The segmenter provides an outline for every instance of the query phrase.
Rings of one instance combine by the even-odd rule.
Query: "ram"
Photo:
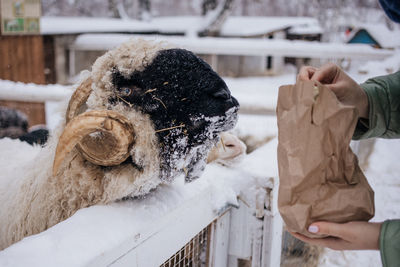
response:
[[[53,134],[44,148],[30,148],[19,152],[27,155],[29,150],[34,154],[33,158],[23,154],[14,164],[1,161],[0,188],[0,250],[27,236],[38,233],[69,217],[81,208],[96,204],[104,204],[124,198],[144,195],[161,183],[170,181],[175,177],[183,173],[187,182],[197,178],[205,167],[208,151],[218,140],[219,133],[233,128],[237,120],[238,102],[231,95],[224,81],[202,60],[187,50],[171,48],[161,43],[139,40],[131,40],[98,58],[90,71],[84,74],[66,108],[65,119]],[[16,142],[8,139],[0,142],[1,153],[15,153]]]

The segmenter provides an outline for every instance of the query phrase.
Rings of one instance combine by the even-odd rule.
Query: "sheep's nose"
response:
[[[231,97],[230,93],[228,91],[224,90],[220,90],[216,92],[212,94],[212,96],[219,99],[225,100],[229,100]]]
[[[240,106],[238,101],[237,100],[237,99],[232,96],[230,98],[224,101],[224,103],[225,111],[226,111],[234,107],[239,108],[239,106]]]
[[[235,97],[231,97],[231,100],[234,106],[239,106],[239,102],[238,101]]]

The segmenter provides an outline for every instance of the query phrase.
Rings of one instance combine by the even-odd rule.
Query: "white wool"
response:
[[[66,158],[61,166],[62,170],[58,176],[52,177],[52,165],[58,140],[64,125],[60,127],[50,139],[46,147],[32,147],[26,143],[18,141],[6,139],[0,141],[1,158],[10,158],[10,162],[2,161],[2,171],[0,175],[0,200],[2,204],[0,211],[0,250],[28,235],[38,233],[67,218],[79,209],[95,204],[105,204],[122,198],[126,196],[139,196],[147,193],[161,182],[159,178],[159,163],[157,145],[158,145],[153,126],[148,116],[143,115],[119,105],[115,109],[126,116],[136,129],[136,143],[141,145],[133,146],[130,152],[133,159],[140,161],[144,171],[139,171],[130,165],[118,166],[104,171],[98,166],[92,164],[83,159],[77,151],[73,150]],[[24,152],[17,155],[8,152],[16,149]],[[7,154],[16,156],[11,159]]]
[[[137,169],[131,164],[120,165],[110,168],[103,168],[86,161],[75,148],[65,158],[56,176],[52,176],[52,167],[58,140],[65,127],[65,118],[53,133],[45,147],[33,147],[19,141],[7,139],[0,140],[0,155],[3,160],[0,164],[1,171],[0,176],[0,250],[5,248],[26,236],[38,233],[69,217],[81,208],[96,204],[105,204],[129,196],[139,196],[147,193],[161,182],[159,178],[159,170],[160,162],[158,152],[158,143],[153,124],[148,116],[133,108],[129,108],[120,104],[112,106],[108,105],[107,97],[112,93],[111,71],[115,66],[122,74],[127,74],[137,70],[143,70],[151,61],[157,52],[165,46],[161,44],[135,40],[123,45],[99,58],[94,65],[92,72],[84,72],[76,88],[90,76],[93,82],[92,87],[93,91],[88,100],[87,105],[89,109],[111,109],[125,116],[133,126],[135,133],[135,143],[130,152],[132,159],[142,169]],[[67,103],[64,103],[62,109],[64,115],[66,111]],[[9,152],[16,150],[22,151],[18,155]]]

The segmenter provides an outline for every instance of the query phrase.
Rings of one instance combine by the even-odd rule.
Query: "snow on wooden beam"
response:
[[[207,187],[201,191],[195,196],[184,204],[178,207],[162,217],[152,225],[148,225],[142,229],[137,229],[136,233],[129,237],[127,236],[126,241],[118,246],[115,246],[112,250],[104,252],[96,258],[91,261],[87,266],[145,266],[159,266],[194,237],[199,232],[220,216],[214,212],[214,203],[212,203],[211,188]]]
[[[67,99],[72,94],[72,90],[71,86],[53,85],[41,85],[30,83],[15,82],[4,80],[0,80],[0,100],[21,101],[36,102],[59,101],[63,101]]]
[[[69,48],[76,51],[80,50],[97,51],[109,50],[132,38],[141,38],[149,40],[166,41],[179,47],[190,50],[196,53],[201,54],[233,55],[256,56],[279,56],[303,58],[345,58],[369,60],[377,60],[386,58],[393,55],[395,51],[375,48],[368,45],[360,44],[327,43],[303,41],[295,40],[297,41],[282,40],[238,38],[217,38],[213,37],[195,38],[179,37],[157,36],[134,35],[126,34],[81,34]]]

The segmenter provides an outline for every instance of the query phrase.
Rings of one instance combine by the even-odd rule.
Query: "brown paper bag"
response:
[[[367,221],[374,216],[374,193],[358,165],[357,157],[353,153],[349,146],[357,121],[357,111],[355,107],[342,105],[331,90],[317,82],[307,81],[280,87],[277,106],[278,134],[278,160],[280,181],[278,203],[279,210],[289,230],[311,237],[318,237],[307,231],[309,225],[316,221],[327,221],[341,223],[351,221]]]

